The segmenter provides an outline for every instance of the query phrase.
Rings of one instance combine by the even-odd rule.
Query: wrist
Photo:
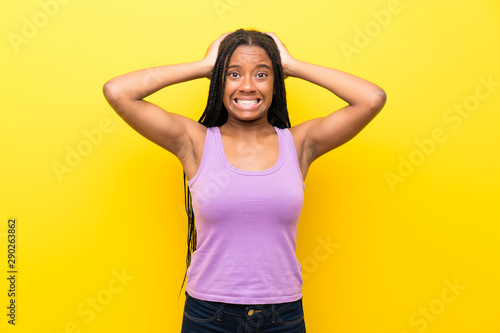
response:
[[[199,77],[201,78],[206,77],[204,78],[210,78],[212,74],[213,66],[214,65],[203,59],[196,62],[199,69],[199,73],[200,73]]]
[[[301,61],[298,60],[294,58],[292,58],[288,60],[286,64],[283,65],[283,72],[285,76],[296,77],[298,76],[298,73],[300,66]]]

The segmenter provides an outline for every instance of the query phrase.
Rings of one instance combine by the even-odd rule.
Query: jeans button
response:
[[[253,309],[252,309],[248,311],[248,315],[251,316],[253,315],[254,311]]]

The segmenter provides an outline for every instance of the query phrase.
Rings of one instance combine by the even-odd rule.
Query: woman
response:
[[[105,97],[116,112],[139,133],[174,154],[182,164],[187,181],[186,204],[189,220],[186,297],[182,332],[306,332],[302,307],[302,283],[300,265],[295,256],[298,221],[303,201],[303,183],[311,163],[320,156],[350,140],[375,117],[385,103],[385,93],[380,87],[358,77],[333,69],[301,61],[293,57],[275,34],[242,29],[221,36],[211,44],[204,58],[199,61],[140,70],[113,78],[104,85]],[[286,104],[284,80],[288,76],[300,78],[326,88],[349,104],[323,118],[312,119],[291,128]],[[167,111],[142,99],[167,86],[204,77],[211,79],[207,106],[199,122]],[[194,216],[197,222],[194,229]]]

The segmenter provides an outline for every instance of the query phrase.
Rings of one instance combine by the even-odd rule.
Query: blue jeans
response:
[[[306,333],[302,302],[302,300],[288,303],[255,305],[243,305],[204,301],[191,297],[186,292],[186,297],[182,327],[181,333],[203,333],[207,332],[234,333],[273,333],[277,332],[296,333]]]

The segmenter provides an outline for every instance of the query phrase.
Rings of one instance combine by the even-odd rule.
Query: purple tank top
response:
[[[206,139],[201,164],[195,176],[187,182],[191,192],[197,231],[197,247],[192,256],[191,264],[188,269],[186,291],[193,297],[204,300],[237,304],[263,304],[291,302],[302,298],[302,286],[301,267],[295,255],[298,224],[303,202],[304,185],[292,136],[288,129],[275,128],[279,141],[279,157],[275,165],[268,169],[260,171],[244,171],[233,166],[227,159],[224,152],[219,127],[212,127],[207,129]]]

